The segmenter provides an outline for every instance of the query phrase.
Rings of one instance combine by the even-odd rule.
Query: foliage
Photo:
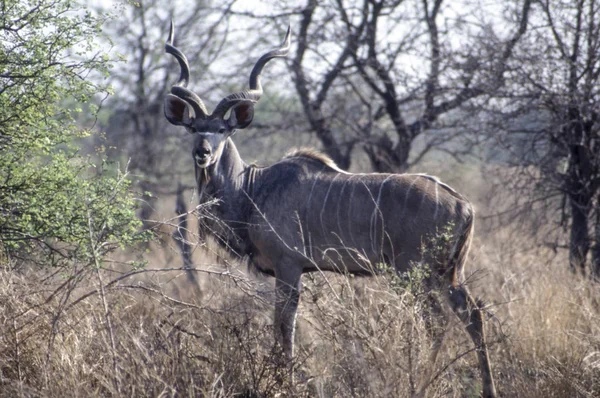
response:
[[[2,81],[0,88],[0,244],[8,257],[36,259],[43,265],[56,264],[64,260],[84,259],[104,253],[118,245],[125,245],[143,237],[136,233],[138,223],[135,217],[133,199],[127,190],[128,184],[121,173],[110,172],[101,158],[98,167],[89,158],[79,154],[76,146],[77,140],[92,134],[92,129],[82,130],[74,121],[83,104],[89,104],[95,95],[107,95],[110,88],[93,82],[91,77],[106,76],[111,66],[110,59],[99,47],[96,41],[107,16],[96,16],[74,2],[58,0],[3,1],[0,25],[2,38],[0,50],[0,74]],[[96,113],[97,107],[87,105],[91,113]]]
[[[538,232],[543,243],[556,249],[563,248],[569,250],[569,266],[574,272],[590,273],[600,278],[600,218],[598,202],[600,191],[600,35],[600,16],[598,3],[594,0],[580,0],[572,2],[540,2],[537,18],[532,19],[530,32],[516,50],[510,77],[510,86],[492,101],[486,112],[487,118],[485,130],[489,131],[493,145],[492,157],[501,152],[498,147],[499,142],[510,155],[505,161],[512,166],[512,173],[506,173],[498,191],[517,191],[520,195],[509,194],[518,200],[509,205],[513,208],[505,215],[512,220],[518,213],[537,212],[539,217],[532,229]],[[503,195],[498,197],[499,205],[503,205]],[[546,228],[547,224],[552,226],[550,232]]]
[[[236,396],[385,397],[408,397],[424,382],[433,342],[423,309],[424,296],[402,288],[386,274],[366,278],[320,273],[305,274],[296,335],[297,357],[292,364],[294,379],[281,372],[278,361],[282,356],[274,346],[272,327],[272,284],[242,275],[243,264],[229,263],[227,270],[215,265],[217,255],[190,233],[189,240],[198,243],[192,262],[198,264],[202,296],[194,295],[182,268],[167,270],[157,268],[177,261],[179,253],[150,243],[149,266],[140,272],[107,276],[102,284],[109,307],[114,345],[109,336],[106,312],[94,270],[88,270],[76,288],[64,288],[66,299],[50,294],[62,286],[64,281],[46,277],[48,269],[22,274],[0,271],[0,397],[27,396],[132,396],[145,395],[232,397]],[[486,294],[496,315],[487,322],[494,374],[501,397],[592,397],[600,394],[600,319],[596,313],[600,296],[597,287],[571,276],[564,264],[564,256],[555,257],[551,250],[530,251],[531,239],[508,228],[495,228],[491,234],[477,233],[468,270],[478,269],[482,279],[473,288],[475,294]],[[426,397],[474,397],[479,390],[476,359],[471,342],[459,320],[452,315],[449,320],[451,324],[432,373]],[[472,193],[479,184],[489,184],[488,174],[467,179]],[[488,230],[489,219],[481,218],[479,231]],[[410,276],[417,287],[422,276],[417,272]],[[434,234],[440,244],[445,232]],[[464,169],[454,171],[464,176]]]

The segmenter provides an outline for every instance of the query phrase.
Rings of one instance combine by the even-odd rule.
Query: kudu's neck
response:
[[[241,157],[235,145],[229,137],[224,145],[223,150],[217,162],[203,170],[197,170],[197,174],[198,189],[201,196],[199,201],[203,202],[212,198],[219,200],[221,202],[220,206],[225,210],[229,203],[234,203],[238,200],[240,195],[245,195],[242,191],[245,181],[245,175],[244,171],[247,166]]]

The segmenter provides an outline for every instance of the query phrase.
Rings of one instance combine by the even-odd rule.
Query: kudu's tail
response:
[[[474,218],[475,212],[472,206],[469,204],[465,210],[468,214],[463,224],[457,232],[459,232],[458,236],[452,251],[450,257],[447,267],[447,271],[450,276],[450,283],[453,287],[457,287],[462,282],[464,265],[467,259],[473,237],[474,225]]]

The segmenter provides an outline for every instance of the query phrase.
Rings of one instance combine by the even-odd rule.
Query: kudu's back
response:
[[[370,273],[382,263],[392,264],[400,273],[418,262],[426,263],[437,275],[451,271],[452,281],[460,270],[470,243],[470,235],[473,224],[473,209],[469,202],[454,190],[434,177],[420,174],[354,174],[343,172],[333,165],[310,156],[300,153],[262,171],[262,196],[256,197],[257,213],[250,224],[254,225],[251,236],[256,242],[259,251],[272,254],[280,252],[280,257],[293,255],[294,261],[302,262],[305,270],[314,269],[348,271],[352,273]]]

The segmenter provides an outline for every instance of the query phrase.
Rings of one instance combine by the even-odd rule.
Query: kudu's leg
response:
[[[448,325],[448,318],[447,309],[445,312],[439,298],[437,295],[437,291],[431,291],[427,298],[427,310],[425,314],[425,321],[427,328],[431,334],[433,340],[432,353],[431,351],[430,361],[431,367],[434,367],[446,333]]]
[[[301,281],[301,272],[293,271],[289,269],[279,275],[276,274],[276,297],[274,322],[275,332],[275,337],[281,341],[284,353],[287,359],[291,360],[293,356],[294,330],[297,309],[299,302]]]
[[[413,398],[420,398],[425,396],[427,388],[429,387],[435,368],[436,361],[444,339],[448,326],[448,313],[444,309],[438,295],[439,290],[435,290],[431,286],[429,295],[427,297],[427,305],[426,310],[423,315],[426,326],[433,340],[433,344],[427,367],[422,373],[421,381],[417,390],[412,395]]]
[[[479,306],[470,294],[464,285],[449,286],[448,295],[449,301],[453,310],[466,326],[467,331],[475,344],[478,357],[483,380],[483,397],[496,397],[496,393],[484,332],[484,323],[483,314]]]

